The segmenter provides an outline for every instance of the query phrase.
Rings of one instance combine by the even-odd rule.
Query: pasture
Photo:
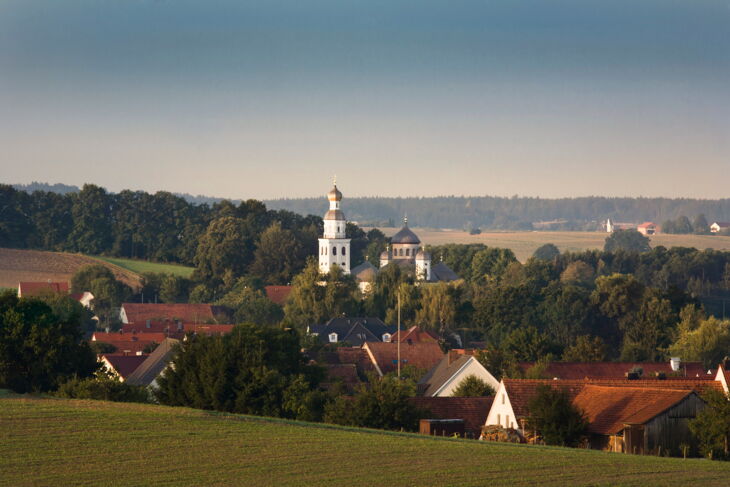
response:
[[[79,254],[0,248],[0,287],[17,288],[19,281],[69,281],[75,272],[82,267],[87,265],[102,264],[110,268],[117,278],[134,288],[140,287],[140,277],[136,273],[107,262],[101,262],[93,258]]]
[[[456,230],[441,230],[418,228],[412,228],[425,245],[431,245],[481,243],[491,247],[510,248],[521,262],[526,261],[534,252],[537,248],[546,243],[553,243],[562,251],[579,251],[591,249],[602,249],[606,238],[608,234],[604,232],[542,231],[484,232],[478,235],[471,235],[467,232]],[[661,245],[668,248],[678,246],[693,247],[703,250],[707,248],[730,251],[730,236],[702,235],[682,235],[661,234],[650,237],[652,247]],[[392,236],[400,228],[379,228],[388,236]]]
[[[93,256],[93,258],[109,263],[127,270],[138,274],[147,273],[159,273],[170,274],[182,277],[189,278],[194,270],[194,268],[181,265],[162,263],[150,262],[141,260],[137,260],[113,257]]]
[[[625,486],[683,485],[725,486],[730,476],[730,463],[637,456],[562,448],[490,443],[306,423],[158,406],[26,397],[0,393],[0,477],[4,485],[182,485],[300,486],[304,485],[393,486],[468,486],[501,485],[532,486],[598,485]]]

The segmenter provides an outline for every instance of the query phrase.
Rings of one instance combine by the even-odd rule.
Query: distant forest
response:
[[[361,226],[399,226],[405,214],[412,226],[439,228],[495,230],[531,230],[536,229],[592,231],[600,228],[602,223],[608,218],[615,222],[637,223],[648,221],[659,223],[685,216],[691,219],[702,213],[710,224],[714,221],[730,221],[730,198],[715,200],[676,198],[583,197],[575,198],[545,199],[534,197],[451,196],[431,197],[367,197],[349,198],[346,194],[343,208],[349,220],[356,222]],[[274,210],[286,210],[302,215],[323,215],[328,205],[323,196],[314,198],[264,200],[267,208]],[[59,184],[32,183],[28,185],[13,185],[16,189],[31,192],[38,190],[60,193],[78,192],[80,188]],[[220,198],[175,193],[189,203],[210,205],[224,200]]]

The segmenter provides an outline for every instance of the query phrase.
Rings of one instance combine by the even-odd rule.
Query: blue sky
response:
[[[529,195],[547,197],[590,195],[728,197],[726,178],[730,163],[730,3],[726,0],[626,0],[326,1],[47,0],[0,0],[0,162],[3,182],[94,182],[112,189],[168,190],[237,198],[309,197],[326,191],[334,173],[346,195]]]

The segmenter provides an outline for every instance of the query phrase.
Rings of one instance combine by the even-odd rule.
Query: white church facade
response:
[[[329,203],[329,208],[324,217],[324,228],[323,237],[319,239],[319,269],[321,273],[328,273],[333,265],[340,267],[345,274],[350,274],[350,239],[346,238],[346,221],[345,216],[340,207],[342,198],[342,193],[338,190],[335,182],[333,188],[327,195]]]

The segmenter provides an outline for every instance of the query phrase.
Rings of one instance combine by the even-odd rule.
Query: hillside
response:
[[[192,275],[194,268],[181,265],[161,263],[130,259],[111,257],[95,256],[94,258],[122,268],[138,274],[147,273],[163,273],[188,278]]]
[[[573,231],[557,232],[483,232],[477,235],[471,235],[467,232],[454,230],[440,230],[413,228],[415,232],[426,245],[440,245],[452,243],[462,244],[481,243],[491,247],[510,248],[518,259],[523,262],[532,255],[537,248],[546,243],[554,243],[562,252],[569,251],[579,251],[593,249],[603,249],[607,234],[603,232],[577,232]],[[667,247],[694,247],[701,250],[709,248],[719,250],[730,250],[730,236],[708,235],[680,235],[661,234],[650,237],[652,248],[661,245]],[[388,236],[392,236],[399,228],[379,228]]]
[[[281,486],[324,485],[371,486],[440,485],[478,486],[487,485],[637,485],[727,485],[730,469],[729,463],[634,456],[579,450],[445,439],[215,413],[186,409],[144,405],[52,399],[29,399],[0,394],[0,477],[5,485],[272,485]]]
[[[118,279],[133,288],[138,288],[140,284],[140,276],[136,273],[107,262],[103,262],[87,256],[76,254],[30,250],[0,248],[0,287],[17,288],[19,281],[69,281],[75,272],[80,268],[87,265],[101,264],[109,267]]]

